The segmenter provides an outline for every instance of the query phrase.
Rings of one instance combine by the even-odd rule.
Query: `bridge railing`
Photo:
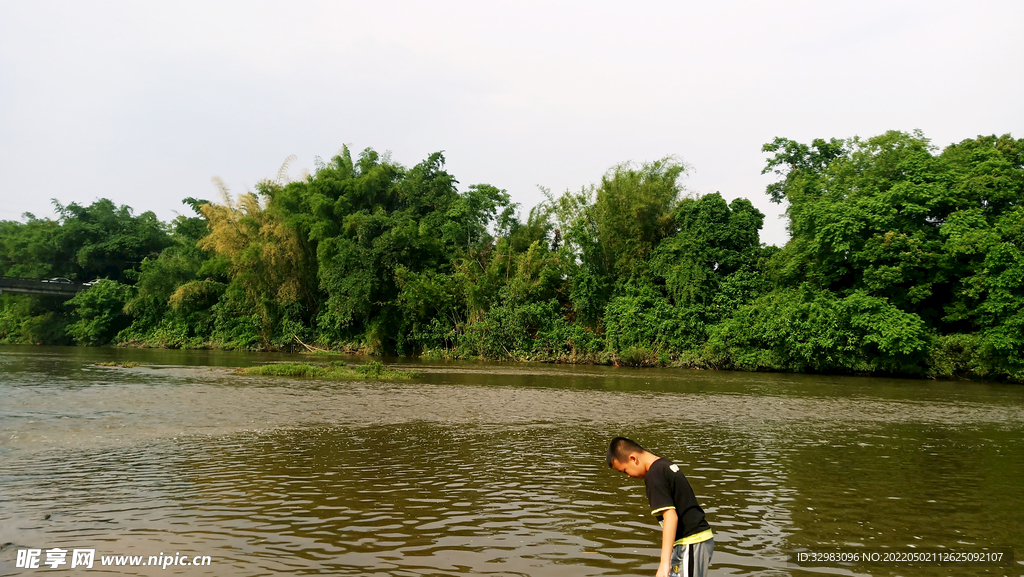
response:
[[[16,293],[33,294],[56,295],[65,295],[72,296],[78,292],[88,287],[80,283],[49,280],[27,279],[4,277],[0,277],[0,293]]]

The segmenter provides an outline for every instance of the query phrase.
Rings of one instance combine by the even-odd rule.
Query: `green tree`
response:
[[[952,335],[983,334],[983,345],[970,348],[983,357],[970,361],[969,366],[987,366],[991,374],[1020,375],[1019,344],[1024,344],[1016,325],[1022,301],[1015,287],[1018,208],[1024,196],[1022,141],[1009,137],[980,137],[952,145],[939,154],[920,133],[891,132],[865,140],[817,141],[807,147],[782,138],[765,146],[765,151],[775,153],[765,168],[785,177],[767,188],[774,201],[787,200],[791,240],[778,256],[779,281],[784,286],[810,285],[814,291],[829,291],[841,298],[862,295],[883,300],[907,314],[917,315],[936,338],[940,350]]]
[[[759,233],[765,216],[746,199],[736,199],[728,205],[718,192],[697,199],[687,198],[680,203],[675,213],[678,232],[665,240],[657,247],[650,264],[653,275],[665,283],[665,290],[675,305],[693,310],[706,322],[716,322],[763,292],[764,284],[758,265],[761,254]]]
[[[64,274],[65,269],[57,267],[54,257],[56,233],[60,226],[58,222],[48,219],[39,219],[30,213],[25,213],[26,222],[0,221],[0,275],[7,277],[34,279],[43,279]]]
[[[134,295],[125,306],[125,312],[133,318],[132,325],[118,336],[120,340],[170,348],[204,346],[210,340],[212,331],[212,311],[230,278],[230,261],[198,247],[198,242],[209,233],[206,218],[179,216],[172,223],[171,245],[164,249],[157,258],[145,258],[139,270],[133,275],[135,291]],[[208,201],[189,198],[182,201],[201,216],[201,209]]]
[[[711,328],[702,353],[708,363],[716,368],[751,370],[777,370],[801,372],[859,372],[922,373],[929,343],[929,336],[924,323],[916,314],[904,312],[883,299],[858,291],[841,298],[830,291],[817,291],[806,285],[799,288],[774,291],[739,309],[727,320]]]
[[[686,170],[685,164],[671,156],[639,166],[627,163],[616,166],[603,176],[600,184],[576,193],[568,192],[556,199],[549,199],[559,220],[559,229],[564,235],[563,249],[567,261],[577,263],[570,271],[571,299],[576,312],[584,323],[597,327],[608,300],[634,277],[648,277],[647,261],[661,240],[677,231],[673,216],[681,191],[679,180]]]
[[[53,200],[61,224],[54,232],[54,270],[62,272],[61,276],[84,281],[93,279],[106,278],[123,282],[128,281],[132,271],[137,269],[145,258],[158,255],[160,251],[171,243],[166,229],[153,212],[148,211],[138,216],[133,216],[131,208],[124,205],[117,207],[111,200],[101,199],[88,206],[81,206],[74,202],[65,206]]]
[[[343,158],[336,159],[337,171],[354,181],[343,189],[347,195],[337,197],[335,215],[342,223],[336,236],[321,239],[317,249],[319,281],[327,298],[317,317],[321,337],[329,342],[350,342],[362,339],[371,350],[382,352],[398,348],[403,332],[403,320],[396,303],[399,290],[394,274],[400,266],[415,271],[435,269],[443,262],[443,235],[444,215],[456,200],[455,179],[443,170],[443,155],[437,153],[407,172],[371,150],[363,153],[357,166],[349,173]]]
[[[108,344],[119,332],[130,324],[130,318],[124,314],[123,309],[132,296],[132,288],[111,280],[101,280],[89,288],[80,292],[66,303],[73,309],[72,317],[75,321],[66,328],[67,332],[78,344],[94,346]]]

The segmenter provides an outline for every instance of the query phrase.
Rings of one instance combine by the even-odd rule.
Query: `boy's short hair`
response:
[[[623,437],[616,437],[611,442],[608,448],[607,455],[607,462],[609,467],[613,467],[613,460],[617,460],[621,463],[625,463],[628,459],[629,455],[635,453],[642,453],[646,450],[633,440]]]

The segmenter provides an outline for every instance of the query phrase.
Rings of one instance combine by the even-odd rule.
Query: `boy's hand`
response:
[[[668,577],[671,566],[671,558],[675,540],[678,521],[678,517],[675,509],[668,509],[662,512],[663,525],[662,543],[660,561],[656,577]]]

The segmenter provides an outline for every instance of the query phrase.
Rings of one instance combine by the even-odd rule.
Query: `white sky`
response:
[[[525,211],[541,200],[537,184],[558,193],[593,183],[613,164],[677,155],[694,168],[684,183],[695,194],[719,191],[728,199],[746,197],[768,215],[761,240],[778,245],[787,240],[781,207],[767,202],[761,146],[777,135],[805,142],[817,137],[873,136],[890,129],[921,130],[939,147],[984,133],[1024,137],[1024,1],[928,2],[478,2],[57,2],[0,0],[0,219],[19,220],[23,211],[52,217],[51,198],[88,204],[101,196],[166,219],[190,211],[179,202],[185,197],[218,198],[210,177],[219,176],[237,193],[276,173],[287,155],[298,155],[290,174],[312,167],[315,154],[329,160],[345,143],[356,152],[371,146],[409,167],[442,149],[461,189],[485,182],[508,190]]]

